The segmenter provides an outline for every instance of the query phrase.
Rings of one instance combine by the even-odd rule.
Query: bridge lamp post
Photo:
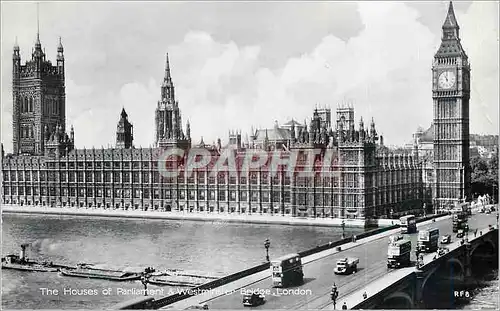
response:
[[[143,272],[141,276],[141,283],[143,284],[144,288],[144,295],[147,296],[147,284],[149,279],[149,275],[145,272]]]
[[[342,230],[342,239],[346,238],[345,237],[345,222],[343,219],[341,224]]]
[[[266,261],[269,262],[270,260],[269,255],[269,251],[270,243],[269,239],[266,239],[264,243],[264,246],[266,250]]]

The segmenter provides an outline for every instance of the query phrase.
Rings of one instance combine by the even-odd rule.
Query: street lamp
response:
[[[266,251],[266,261],[269,262],[270,260],[269,255],[269,251],[270,243],[269,239],[266,239],[264,243],[264,244]]]
[[[341,224],[342,230],[342,237],[344,240],[345,236],[345,222],[343,219]]]
[[[148,273],[144,272],[141,275],[141,283],[143,284],[144,288],[144,295],[147,296],[147,285],[149,278],[149,277]]]
[[[336,309],[336,300],[338,296],[338,292],[336,284],[334,282],[334,285],[332,287],[331,294],[331,298],[333,302],[333,309]]]

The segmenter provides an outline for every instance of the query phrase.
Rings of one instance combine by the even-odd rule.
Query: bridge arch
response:
[[[451,266],[452,268],[457,266],[460,267],[460,273],[463,277],[465,273],[465,269],[464,265],[459,259],[452,257],[445,262],[439,265],[432,267],[430,272],[426,275],[422,283],[421,288],[422,292],[424,290],[428,280],[432,277],[436,275],[436,273]]]
[[[412,309],[414,305],[414,303],[413,299],[408,293],[404,292],[397,292],[390,295],[384,299],[382,308],[401,309]]]
[[[475,244],[470,252],[470,256],[473,256],[478,248],[481,250],[488,247],[489,246],[492,254],[496,254],[496,248],[497,248],[495,244],[492,240],[488,238],[489,239],[484,239],[483,238],[482,243],[479,243]]]

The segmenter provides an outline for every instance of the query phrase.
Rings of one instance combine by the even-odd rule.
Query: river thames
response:
[[[322,227],[244,224],[215,221],[202,222],[167,220],[144,220],[69,216],[25,215],[4,214],[2,226],[2,256],[19,252],[19,245],[23,243],[32,243],[28,256],[35,260],[47,260],[56,263],[74,265],[81,262],[96,264],[104,267],[123,268],[142,268],[151,266],[159,270],[171,268],[200,270],[228,274],[262,263],[265,259],[264,241],[267,237],[271,240],[270,256],[275,257],[304,250],[341,238],[342,229]],[[92,279],[64,277],[54,273],[27,272],[3,269],[2,274],[2,307],[12,309],[100,309],[136,297],[135,292],[140,293],[144,286],[139,282],[115,282]],[[167,295],[179,289],[166,286],[158,287],[149,285],[148,288]],[[346,234],[355,234],[364,230],[360,228],[345,228]]]

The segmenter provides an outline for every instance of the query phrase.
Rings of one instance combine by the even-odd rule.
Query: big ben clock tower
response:
[[[469,109],[470,87],[470,67],[467,56],[461,45],[459,33],[459,27],[456,20],[452,3],[450,2],[448,12],[442,28],[442,40],[439,48],[435,55],[432,69],[433,83],[433,92],[434,153],[434,160],[435,176],[434,193],[435,203],[437,208],[449,207],[461,199],[470,199],[470,179],[471,173],[469,161]]]

